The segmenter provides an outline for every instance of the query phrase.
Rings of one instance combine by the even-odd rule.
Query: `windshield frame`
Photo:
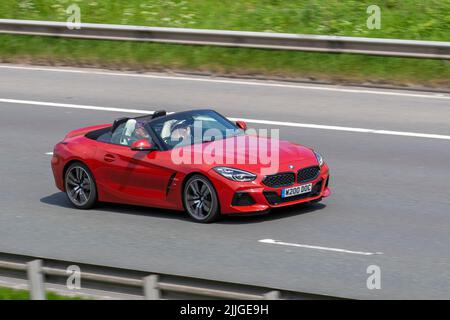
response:
[[[208,109],[195,109],[197,110],[192,110],[173,113],[160,117],[155,118],[148,121],[145,125],[147,129],[151,134],[158,142],[162,150],[171,150],[176,148],[181,147],[191,146],[195,144],[201,144],[206,143],[211,141],[199,141],[188,144],[178,146],[176,145],[174,146],[168,145],[156,131],[153,126],[157,122],[170,120],[172,118],[176,118],[180,117],[200,114],[205,113],[206,115],[210,115],[207,113],[213,113],[228,124],[234,129],[236,129],[236,133],[233,135],[220,138],[222,139],[217,139],[217,141],[232,137],[241,135],[246,133],[234,123],[224,116],[214,110]],[[148,117],[147,115],[142,117]]]

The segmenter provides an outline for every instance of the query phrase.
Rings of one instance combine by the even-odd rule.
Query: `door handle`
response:
[[[110,154],[106,154],[104,157],[104,160],[107,162],[111,162],[115,161],[116,157],[114,155]]]

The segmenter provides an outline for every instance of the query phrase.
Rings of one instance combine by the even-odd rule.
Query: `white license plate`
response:
[[[310,192],[312,189],[312,183],[304,185],[288,188],[282,190],[282,198],[284,198],[298,195]]]

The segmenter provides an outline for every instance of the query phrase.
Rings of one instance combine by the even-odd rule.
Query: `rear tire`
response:
[[[69,200],[76,208],[81,209],[90,209],[96,204],[97,200],[97,191],[95,181],[93,176],[91,172],[87,166],[80,162],[77,162],[70,165],[68,169],[66,170],[64,180],[64,184],[67,196]]]
[[[183,192],[183,200],[184,206],[189,215],[197,222],[204,223],[210,223],[217,220],[220,216],[219,203],[217,194],[211,182],[205,177],[201,175],[194,175],[187,180]]]

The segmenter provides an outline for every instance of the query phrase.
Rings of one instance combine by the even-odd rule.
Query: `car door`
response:
[[[132,151],[130,146],[131,142],[123,139],[121,141],[115,140],[113,135],[113,140],[109,143],[100,143],[95,156],[97,161],[96,178],[101,184],[99,192],[101,198],[105,201],[142,205],[167,207],[166,198],[166,189],[174,170],[165,167],[162,152],[157,150],[153,151]],[[120,125],[116,130],[126,130],[126,125],[122,127]],[[117,135],[123,138],[124,135]]]

